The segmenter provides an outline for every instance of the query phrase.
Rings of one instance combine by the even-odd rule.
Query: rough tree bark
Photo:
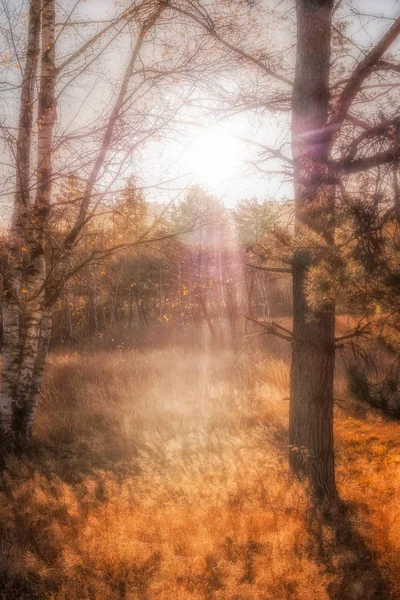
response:
[[[297,242],[293,267],[294,340],[292,353],[289,438],[290,450],[289,460],[292,471],[299,476],[306,476],[315,495],[326,501],[332,501],[336,495],[334,467],[333,420],[334,340],[335,310],[333,304],[326,305],[317,311],[311,309],[306,295],[305,286],[308,269],[317,262],[322,247],[328,248],[333,241],[334,191],[327,180],[328,164],[331,147],[329,131],[326,127],[328,120],[330,47],[333,0],[297,0],[297,56],[293,97],[292,144],[294,162],[295,218],[295,234]],[[317,245],[313,252],[310,248],[313,243],[310,239]]]

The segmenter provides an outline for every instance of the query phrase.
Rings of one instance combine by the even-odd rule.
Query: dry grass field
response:
[[[400,599],[400,431],[399,424],[349,402],[343,378],[337,377],[337,397],[344,400],[336,410],[338,484],[343,504],[325,523],[307,501],[304,488],[289,478],[286,463],[289,371],[287,350],[275,344],[270,352],[249,350],[235,361],[235,354],[223,350],[216,354],[175,349],[143,352],[127,351],[52,354],[46,376],[43,399],[36,425],[34,443],[26,457],[8,456],[0,491],[0,598],[10,600],[52,599],[63,600],[329,600]]]

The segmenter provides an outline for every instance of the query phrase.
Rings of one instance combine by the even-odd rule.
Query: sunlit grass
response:
[[[382,580],[389,577],[394,599],[400,591],[397,569],[400,548],[398,541],[399,435],[396,423],[387,423],[375,415],[357,417],[346,409],[337,409],[338,479],[341,496],[351,505],[345,517],[332,515],[332,523],[320,525],[301,485],[290,480],[286,464],[289,373],[287,351],[274,346],[273,355],[255,350],[236,359],[230,351],[216,354],[183,351],[103,352],[52,356],[46,376],[43,399],[37,421],[34,446],[25,458],[9,457],[0,503],[1,555],[6,598],[109,599],[160,599],[298,600],[391,598]]]

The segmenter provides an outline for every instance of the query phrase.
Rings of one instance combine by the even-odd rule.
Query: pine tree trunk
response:
[[[24,263],[24,254],[26,250],[26,232],[30,209],[30,187],[31,145],[33,122],[34,89],[37,70],[37,56],[39,49],[41,0],[31,0],[30,4],[26,60],[21,89],[19,124],[16,155],[16,189],[11,226],[8,243],[8,263],[3,284],[3,325],[4,337],[2,353],[3,357],[2,372],[2,384],[0,404],[0,415],[1,427],[5,433],[11,433],[13,409],[15,403],[20,366],[21,338],[20,340],[22,307],[23,303],[22,290]]]
[[[297,244],[293,267],[294,338],[292,356],[289,440],[290,448],[290,467],[296,475],[306,477],[315,496],[321,500],[331,502],[336,496],[334,465],[333,420],[334,342],[335,309],[332,302],[326,302],[323,306],[313,310],[306,295],[305,284],[309,268],[317,266],[321,256],[326,256],[333,241],[334,190],[329,181],[328,163],[331,147],[330,133],[325,128],[328,119],[330,46],[333,0],[298,0],[296,4],[297,10],[297,55],[293,103],[292,147],[295,164],[294,182],[295,196],[295,232]]]

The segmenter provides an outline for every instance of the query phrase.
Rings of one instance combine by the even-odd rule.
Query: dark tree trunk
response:
[[[334,465],[333,418],[334,342],[335,309],[332,301],[314,309],[310,306],[305,287],[308,269],[317,265],[322,258],[329,259],[329,250],[333,242],[334,229],[334,190],[328,179],[328,164],[331,148],[331,137],[326,127],[328,118],[330,46],[333,0],[297,0],[297,54],[293,104],[292,143],[294,161],[295,221],[296,248],[293,267],[294,340],[292,353],[289,438],[290,450],[290,467],[296,476],[306,477],[315,496],[321,500],[331,502],[336,496]]]

